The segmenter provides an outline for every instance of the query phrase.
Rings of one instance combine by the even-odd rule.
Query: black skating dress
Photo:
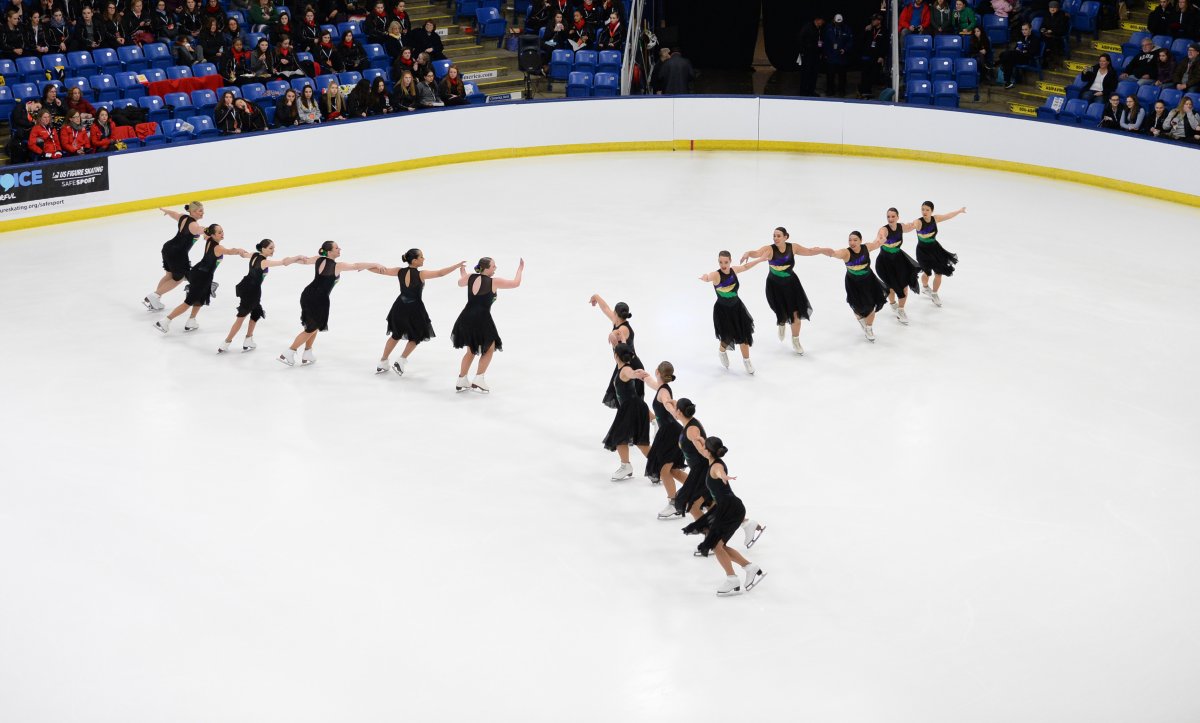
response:
[[[212,285],[215,272],[223,257],[216,254],[216,249],[220,243],[214,239],[207,239],[203,258],[187,272],[188,286],[185,302],[188,306],[206,305],[210,303],[212,292]]]
[[[620,324],[613,326],[613,332],[623,326],[628,329],[628,335],[626,343],[635,354],[629,363],[634,370],[644,370],[644,365],[637,355],[634,342],[635,332],[627,320],[622,320]],[[620,366],[615,366],[602,401],[604,405],[615,409],[618,405],[615,392],[615,380]],[[644,398],[644,381],[635,378],[636,393],[639,398]]]
[[[314,278],[303,290],[300,298],[301,312],[301,321],[306,332],[328,331],[328,322],[330,310],[330,294],[340,278],[336,269],[336,260],[321,257],[316,263]]]
[[[603,441],[606,450],[615,451],[618,445],[649,445],[649,411],[642,395],[638,392],[635,378],[625,382],[619,378],[619,371],[615,381],[615,391],[618,405],[615,417]]]
[[[256,252],[251,255],[248,274],[235,286],[235,292],[239,300],[236,316],[240,318],[248,316],[255,322],[265,318],[265,312],[261,304],[262,283],[270,269],[262,266],[265,257]]]
[[[766,295],[769,306],[775,314],[777,326],[791,322],[796,313],[802,319],[807,320],[811,318],[812,308],[804,289],[794,270],[794,254],[790,242],[783,252],[774,244],[770,245],[771,255],[766,284]]]
[[[704,556],[708,556],[719,541],[727,544],[743,523],[746,517],[746,510],[744,504],[733,492],[730,485],[712,474],[712,469],[719,465],[728,472],[725,463],[721,460],[716,460],[704,471],[708,493],[715,502],[702,517],[682,529],[687,534],[706,534],[696,549]]]
[[[869,253],[866,244],[860,244],[858,253],[850,248],[846,249],[850,258],[845,262],[846,268],[845,286],[847,295],[847,302],[859,318],[864,318],[881,309],[886,303],[886,289],[881,281],[871,270]]]
[[[176,235],[164,244],[161,251],[164,270],[172,274],[172,278],[176,281],[180,281],[186,277],[191,267],[188,253],[198,237],[192,234],[189,229],[191,223],[197,220],[186,214],[180,217]]]
[[[405,339],[415,343],[419,343],[435,337],[431,322],[422,298],[423,288],[425,283],[420,277],[420,270],[411,266],[400,270],[398,280],[401,290],[387,317],[388,331],[392,339],[397,340]]]
[[[753,345],[754,321],[738,295],[739,284],[736,272],[731,270],[728,274],[719,270],[720,281],[714,287],[717,298],[713,311],[713,319],[716,338],[720,341],[723,347],[730,348],[740,344]]]
[[[660,482],[660,473],[663,466],[669,463],[675,468],[683,469],[686,465],[679,443],[679,436],[682,430],[682,426],[658,399],[658,392],[655,393],[651,406],[659,425],[647,456],[646,476],[654,482]],[[666,389],[669,398],[673,399],[673,394],[668,384],[663,384],[659,391]]]
[[[492,280],[490,276],[475,273],[469,276],[467,285],[468,301],[452,328],[452,341],[454,348],[468,348],[475,354],[484,354],[494,342],[496,351],[502,351],[502,341],[491,315],[490,309],[496,297],[492,287]],[[476,277],[481,280],[478,293],[472,291]]]
[[[694,418],[681,428],[678,444],[681,450],[688,468],[688,475],[683,485],[678,489],[675,501],[676,511],[684,515],[698,498],[704,500],[704,504],[710,504],[712,499],[707,490],[705,480],[707,474],[708,462],[687,436],[687,430],[693,426],[698,428],[702,441],[706,437],[704,428],[700,422]]]
[[[914,259],[906,252],[902,250],[903,238],[903,225],[898,223],[895,227],[887,225],[886,238],[876,259],[875,270],[885,287],[896,294],[900,298],[906,298],[908,287],[915,292],[919,291],[918,280],[920,268]]]
[[[944,249],[936,238],[938,229],[936,220],[931,217],[927,222],[922,218],[917,222],[920,226],[917,231],[918,244],[916,256],[916,260],[922,272],[928,275],[938,274],[951,277],[958,262],[958,257]]]

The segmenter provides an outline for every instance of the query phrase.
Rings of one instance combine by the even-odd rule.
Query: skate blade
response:
[[[473,391],[482,394],[489,394],[491,390],[482,388],[472,384],[471,391]]]
[[[748,591],[752,589],[759,584],[766,575],[766,572],[760,570],[760,572],[750,581],[748,581],[745,585],[746,590]]]
[[[764,524],[758,528],[749,541],[745,545],[747,549],[751,548],[763,533],[766,528]]]
[[[678,513],[675,513],[668,516],[658,515],[657,519],[661,521],[670,521],[680,519],[682,518],[682,515]]]
[[[739,587],[729,592],[722,592],[718,591],[717,594],[718,597],[728,597],[737,596],[742,594],[742,589],[743,588]]]
[[[374,371],[376,375],[386,374],[386,372],[390,370],[386,367],[382,367],[384,368],[376,367],[378,368]]]
[[[216,353],[219,355],[224,354],[228,352],[228,350],[219,348]]]
[[[626,476],[620,477],[610,477],[610,481],[614,482],[618,482],[627,480],[632,479],[633,475],[631,474]]]
[[[315,365],[316,361],[301,361],[301,366],[308,366]]]
[[[247,347],[243,346],[242,349],[242,353],[246,353],[254,351],[257,347]]]
[[[277,361],[285,365],[290,367],[294,366],[294,362],[289,362],[285,357],[279,356],[281,357],[277,357]]]

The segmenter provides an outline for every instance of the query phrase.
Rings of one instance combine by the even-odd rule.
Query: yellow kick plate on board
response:
[[[1008,103],[1011,113],[1019,115],[1035,117],[1037,106],[1013,102]]]

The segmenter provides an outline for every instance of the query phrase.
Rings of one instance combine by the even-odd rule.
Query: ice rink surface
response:
[[[298,331],[298,297],[312,267],[271,269],[254,353],[214,354],[231,321],[246,261],[228,256],[216,274],[222,290],[193,333],[158,334],[140,300],[160,277],[159,250],[174,224],[153,211],[0,236],[5,272],[0,292],[3,470],[0,485],[0,720],[25,723],[460,721],[1187,722],[1200,718],[1200,551],[1195,293],[1186,251],[1200,220],[1195,210],[1052,180],[935,165],[785,154],[648,153],[557,157],[460,165],[208,202],[206,221],[222,223],[233,246],[275,238],[279,256],[314,253],[322,239],[337,239],[347,260],[398,265],[406,248],[422,247],[432,268],[495,255],[502,278],[526,258],[525,285],[502,293],[492,309],[505,344],[488,374],[492,395],[455,394],[450,329],[465,299],[453,276],[429,282],[425,295],[438,337],[413,354],[405,377],[374,375],[397,280],[347,272],[332,295],[331,331],[318,337],[316,366],[287,368],[273,360]],[[769,576],[749,595],[718,600],[719,565],[690,554],[698,540],[655,518],[665,494],[645,479],[610,483],[617,459],[599,445],[613,414],[599,402],[611,367],[605,318],[586,303],[591,293],[631,304],[639,354],[649,367],[666,358],[677,366],[676,396],[692,398],[708,431],[725,439],[736,491],[768,529],[749,555]],[[872,237],[893,204],[911,221],[927,198],[943,213],[966,204],[969,213],[941,225],[940,240],[961,262],[942,290],[943,309],[913,298],[906,329],[884,309],[868,344],[844,301],[842,263],[820,256],[796,266],[816,311],[803,330],[804,358],[777,342],[763,292],[765,265],[742,275],[743,297],[757,322],[754,377],[718,366],[710,319],[714,293],[696,277],[715,268],[718,249],[740,252],[769,242],[772,226],[787,226],[795,243],[841,247],[852,228]]]

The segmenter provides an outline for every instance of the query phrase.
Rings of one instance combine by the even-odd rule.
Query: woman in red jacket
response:
[[[89,132],[82,127],[81,113],[77,109],[68,111],[66,120],[59,131],[59,143],[64,155],[73,156],[87,154],[91,149]]]
[[[72,86],[67,93],[66,108],[69,116],[71,110],[77,110],[85,117],[81,120],[86,120],[95,116],[96,111],[94,106],[87,100],[83,97],[81,88],[77,86]]]
[[[43,109],[38,114],[38,123],[31,129],[27,147],[34,158],[43,159],[61,158],[62,154],[55,131],[51,126],[51,111]]]
[[[90,130],[90,140],[92,148],[97,152],[104,152],[110,150],[112,145],[115,141],[113,135],[116,125],[111,122],[110,114],[107,108],[101,107],[97,112]]]

